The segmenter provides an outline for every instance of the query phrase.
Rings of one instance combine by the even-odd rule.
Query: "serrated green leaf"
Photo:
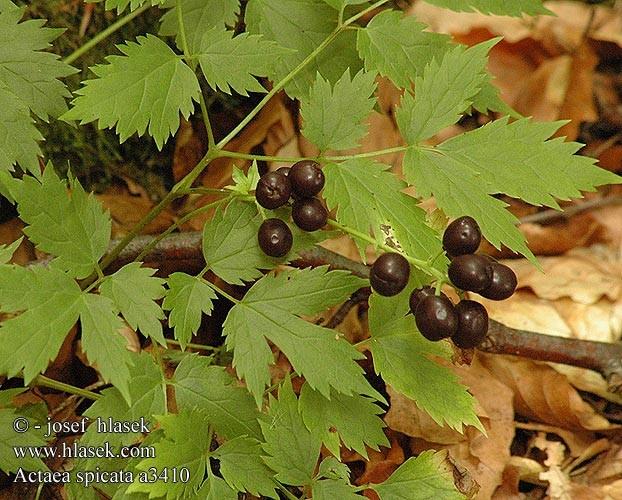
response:
[[[226,372],[223,367],[211,366],[208,358],[191,355],[182,360],[175,372],[175,393],[178,406],[182,409],[195,409],[201,411],[210,421],[218,434],[228,439],[244,436],[252,438],[261,438],[261,433],[257,419],[259,415],[253,399],[245,389],[235,385],[235,379]]]
[[[28,268],[17,266],[3,266],[0,276],[0,309],[7,312],[26,311],[19,315],[0,323],[0,373],[13,377],[23,370],[25,384],[29,384],[36,376],[47,368],[49,361],[55,358],[69,330],[77,322],[82,292],[75,281],[54,267],[33,266]]]
[[[8,9],[14,9],[18,8],[14,3],[9,0],[0,0],[0,12],[1,12]]]
[[[406,92],[395,117],[402,135],[407,143],[413,145],[431,137],[443,129],[457,122],[461,115],[471,107],[474,96],[478,94],[487,75],[486,68],[488,50],[499,40],[492,39],[469,48],[458,46],[445,53],[440,62],[433,60],[426,66],[422,76],[415,79],[415,97]]]
[[[117,46],[124,56],[113,55],[106,58],[108,64],[91,67],[97,78],[83,82],[84,86],[75,93],[79,96],[72,101],[73,107],[60,118],[66,121],[79,120],[81,124],[97,121],[99,128],[111,128],[115,126],[122,142],[135,133],[141,136],[147,131],[154,138],[158,149],[162,149],[164,142],[177,131],[180,121],[180,114],[187,119],[194,109],[193,101],[198,101],[200,88],[195,74],[163,41],[152,35],[137,37],[138,43],[132,42]]]
[[[233,32],[219,28],[213,28],[203,34],[197,56],[203,73],[209,85],[215,90],[220,90],[228,94],[233,90],[242,95],[247,96],[249,92],[266,92],[265,88],[258,82],[255,76],[267,76],[279,65],[282,58],[292,51],[280,47],[273,41],[265,40],[260,36],[243,33],[235,37]]]
[[[342,481],[331,479],[325,479],[327,480],[314,481],[312,488],[312,496],[313,500],[361,500],[365,497],[357,494],[357,490],[352,486]]]
[[[423,338],[416,328],[412,315],[407,316],[409,291],[405,290],[397,296],[388,298],[373,294],[370,299],[369,322],[372,337],[371,348],[376,372],[381,374],[386,383],[415,402],[419,408],[425,411],[440,425],[446,424],[462,433],[463,423],[484,430],[475,413],[475,400],[459,382],[457,377],[448,369],[431,360],[431,356],[448,359],[452,356],[449,346],[444,343],[434,343]]]
[[[131,11],[133,11],[145,4],[149,2],[153,6],[165,4],[166,0],[105,0],[105,10],[111,10],[116,9],[118,15],[125,10],[129,6]],[[98,3],[104,0],[86,0],[92,3]]]
[[[128,401],[130,400],[129,385],[130,372],[128,367],[133,363],[131,355],[127,348],[127,339],[118,331],[123,327],[123,323],[118,315],[118,311],[112,300],[105,296],[92,294],[83,294],[80,306],[80,318],[82,329],[82,347],[89,361],[95,364],[104,381],[113,383]]]
[[[258,230],[264,218],[258,213],[256,205],[235,199],[224,209],[219,209],[211,221],[205,225],[203,235],[203,255],[211,270],[228,283],[241,285],[245,282],[252,281],[262,276],[260,269],[272,269],[278,265],[295,259],[300,251],[326,238],[320,231],[313,233],[307,233],[294,226],[290,225],[292,231],[294,243],[289,253],[282,258],[270,258],[260,249],[257,239]],[[278,216],[282,211],[274,211],[274,216]]]
[[[226,189],[243,194],[248,194],[252,191],[255,190],[260,177],[258,172],[257,161],[255,159],[249,168],[246,174],[234,164],[232,172],[232,178],[234,182],[234,185],[226,186]]]
[[[234,26],[240,9],[239,0],[181,0],[183,24],[190,52],[194,54],[199,53],[203,34],[207,31],[215,27],[223,28],[227,25]],[[173,8],[162,16],[159,34],[165,36],[176,36],[176,45],[182,50],[182,44],[178,28],[178,18],[176,0],[168,0],[164,6]]]
[[[0,245],[0,264],[6,264],[12,259],[13,255],[22,242],[23,240],[23,236],[9,245]]]
[[[441,250],[441,243],[438,235],[425,223],[425,212],[417,206],[417,200],[401,192],[407,185],[389,171],[389,167],[367,159],[352,159],[338,164],[332,163],[325,166],[326,183],[323,194],[330,209],[336,209],[336,217],[339,222],[367,234],[371,231],[379,241],[384,242],[385,234],[379,229],[383,225],[390,225],[404,251],[410,256],[425,259],[438,255]],[[438,266],[444,265],[444,259],[438,259]],[[362,248],[368,244],[363,241]]]
[[[442,468],[443,453],[435,453],[431,451],[426,451],[415,457],[411,457],[405,462],[383,483],[371,486],[379,496],[381,500],[424,500],[432,498],[442,500],[461,500],[465,497],[458,492],[454,484],[451,472]]]
[[[314,470],[318,460],[321,446],[321,440],[307,429],[298,410],[298,402],[291,386],[291,382],[288,378],[280,385],[278,400],[270,396],[270,401],[267,420],[260,422],[265,440],[263,448],[268,455],[264,460],[268,466],[276,472],[275,479],[283,483],[291,485],[308,485],[312,483]]]
[[[56,256],[55,265],[69,272],[73,277],[84,278],[90,275],[99,259],[104,255],[109,243],[111,231],[111,220],[99,201],[91,194],[86,194],[77,180],[70,178],[71,195],[68,193],[65,182],[58,177],[49,163],[40,180],[30,176],[25,176],[15,191],[20,217],[28,225],[23,232],[43,251]]]
[[[361,285],[361,279],[346,276],[342,273],[335,275],[324,267],[311,270],[282,272],[278,276],[268,275],[258,281],[238,304],[233,307],[224,323],[227,350],[234,351],[233,365],[239,376],[245,380],[258,405],[262,399],[265,386],[269,380],[268,366],[274,360],[266,339],[274,343],[286,355],[296,372],[304,376],[310,386],[329,397],[331,387],[343,394],[366,394],[381,398],[362,376],[362,368],[354,361],[362,358],[362,354],[342,338],[338,337],[331,331],[305,321],[293,314],[312,314],[328,306],[342,301]],[[333,369],[338,366],[339,372]]]
[[[270,76],[275,81],[280,81],[302,62],[309,54],[333,32],[337,25],[338,12],[322,0],[281,0],[277,2],[270,0],[250,0],[246,7],[245,19],[248,32],[254,34],[262,34],[266,39],[275,41],[278,45],[295,51],[279,60],[280,64]],[[349,30],[342,33],[312,61],[303,68],[284,88],[290,97],[301,98],[307,96],[318,72],[331,83],[335,83],[349,67],[352,74],[359,71],[362,65],[355,48],[355,33]]]
[[[153,276],[155,269],[141,267],[141,263],[135,262],[126,265],[105,280],[100,287],[100,293],[112,300],[127,322],[135,330],[139,330],[144,335],[153,339],[165,347],[166,345],[160,320],[165,318],[163,311],[155,301],[161,298],[166,294],[163,285],[165,280]]]
[[[383,420],[377,416],[384,411],[370,399],[360,395],[350,396],[332,392],[329,400],[306,384],[301,389],[299,400],[299,408],[306,426],[315,435],[321,436],[325,446],[338,457],[340,448],[332,449],[330,435],[336,432],[345,446],[350,449],[354,450],[367,459],[366,445],[373,449],[378,450],[380,446],[389,446],[389,442],[382,430],[385,426]]]
[[[375,15],[365,28],[358,30],[357,41],[357,46],[360,56],[365,62],[365,69],[371,72],[376,71],[389,78],[399,87],[409,87],[417,75],[421,75],[427,65],[434,59],[439,60],[451,45],[449,36],[423,31],[427,27],[412,16],[404,16],[401,12],[393,10],[387,10]]]
[[[195,498],[196,493],[204,479],[207,467],[207,453],[210,447],[210,439],[211,435],[208,431],[209,424],[204,416],[199,412],[182,411],[178,414],[170,414],[158,416],[158,421],[165,434],[164,438],[153,445],[155,449],[155,457],[142,460],[137,466],[138,470],[147,471],[154,466],[159,472],[164,468],[170,468],[173,463],[178,470],[183,467],[188,468],[190,473],[188,483],[158,480],[154,482],[142,483],[137,478],[127,489],[128,493],[140,492],[149,493],[150,498],[164,497],[171,500],[182,498]]]
[[[246,491],[255,496],[265,496],[278,499],[279,497],[275,490],[275,484],[272,479],[274,473],[261,459],[262,452],[261,443],[256,439],[245,437],[239,437],[226,442],[215,451],[212,456],[220,461],[220,471],[223,477],[230,486],[238,491]]]
[[[20,415],[13,409],[0,409],[0,470],[8,473],[15,472],[20,468],[29,471],[45,471],[49,470],[41,459],[31,457],[27,449],[24,457],[17,458],[15,454],[15,449],[25,447],[34,447],[43,446],[47,444],[45,440],[33,428],[29,429],[25,432],[21,433],[14,430],[14,422]]]
[[[175,337],[179,342],[183,350],[190,341],[193,335],[198,331],[203,313],[210,315],[213,309],[213,301],[217,299],[215,292],[198,277],[179,272],[169,275],[167,281],[168,289],[162,305],[162,309],[170,311],[169,324],[174,330]]]
[[[335,9],[340,10],[344,8],[349,5],[356,5],[360,4],[367,3],[370,1],[368,0],[324,0],[324,1]]]
[[[506,117],[444,142],[433,151],[408,150],[404,160],[404,173],[408,181],[416,186],[419,194],[424,197],[434,194],[438,205],[450,217],[469,215],[477,220],[486,239],[498,249],[502,244],[513,250],[521,253],[535,262],[535,258],[526,245],[523,237],[516,227],[517,219],[505,209],[506,204],[492,195],[498,193],[504,193],[532,204],[559,208],[554,198],[567,199],[581,196],[581,191],[593,191],[595,186],[622,182],[620,177],[594,166],[595,159],[574,155],[581,145],[573,142],[564,142],[563,138],[548,139],[564,122],[538,123],[525,119],[509,123]]]
[[[216,476],[212,475],[203,484],[196,495],[197,500],[238,500],[238,492],[233,489],[222,479]]]
[[[59,60],[59,56],[44,50],[49,48],[52,41],[62,34],[64,30],[56,28],[44,28],[45,21],[39,19],[20,22],[24,10],[8,8],[0,12],[0,88],[13,94],[13,98],[24,104],[36,115],[47,122],[49,116],[57,117],[66,110],[65,98],[71,96],[65,86],[59,79],[75,73],[77,70]],[[9,121],[4,121],[4,115],[0,120],[8,126]]]
[[[302,133],[323,152],[331,149],[340,150],[357,147],[361,138],[365,135],[367,126],[362,123],[371,112],[375,104],[374,92],[376,87],[374,73],[368,73],[360,72],[352,78],[348,69],[342,76],[333,86],[318,73],[314,84],[310,91],[308,98],[303,100],[301,106],[301,112],[304,122]]]
[[[10,203],[15,203],[15,196],[14,194],[18,186],[20,181],[12,176],[12,174],[8,171],[0,168],[0,195],[4,196]]]
[[[350,470],[347,465],[341,462],[333,456],[329,456],[323,460],[320,464],[316,478],[337,479],[343,482],[349,482]]]
[[[519,17],[523,14],[533,15],[546,14],[552,13],[542,5],[542,0],[514,0],[510,2],[499,0],[424,0],[427,2],[445,8],[460,12],[471,12],[478,11],[484,14],[491,14],[513,16]]]
[[[0,121],[0,171],[10,172],[17,163],[28,172],[39,173],[38,157],[42,155],[37,142],[44,139],[35,126],[27,105],[6,89],[0,87],[0,109],[2,109],[2,117]]]

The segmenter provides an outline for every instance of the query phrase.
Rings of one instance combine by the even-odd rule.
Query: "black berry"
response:
[[[455,308],[453,304],[446,295],[442,294],[440,296],[430,295],[424,298],[419,304],[416,310],[415,317],[415,321],[418,329],[425,338],[431,341],[438,341],[454,335],[458,327],[458,317]]]
[[[489,324],[487,311],[482,304],[471,300],[462,300],[454,307],[458,317],[458,328],[456,332],[452,337],[452,340],[456,346],[464,349],[477,347],[485,339],[488,329]]]
[[[397,253],[389,252],[378,257],[372,266],[370,272],[370,282],[374,291],[383,296],[394,296],[403,290],[407,285],[410,275],[410,267],[408,261],[401,255]]]
[[[266,173],[260,178],[256,188],[255,194],[257,202],[263,207],[269,209],[279,208],[287,203],[291,194],[291,185],[287,176],[280,172],[275,171]]]
[[[443,247],[449,256],[454,256],[474,253],[480,245],[481,239],[481,231],[476,221],[472,217],[464,216],[455,220],[447,226],[443,236]]]
[[[291,169],[290,167],[281,167],[276,170],[276,171],[286,176],[286,177],[288,176]]]
[[[292,217],[295,224],[301,229],[308,231],[314,231],[319,229],[326,225],[328,217],[328,212],[321,202],[321,201],[316,198],[300,198],[293,203],[292,210]]]
[[[409,300],[410,311],[411,311],[413,315],[416,313],[417,306],[419,305],[422,300],[428,296],[436,294],[434,288],[429,286],[420,288],[414,289],[411,293]]]
[[[281,257],[285,255],[291,250],[293,242],[293,235],[288,225],[280,219],[276,218],[271,218],[264,221],[261,225],[258,232],[258,243],[263,252],[272,257]]]
[[[517,285],[517,279],[516,275],[512,269],[505,265],[494,261],[491,265],[492,271],[492,280],[491,285],[478,293],[486,298],[493,300],[504,300],[512,296],[516,289]]]
[[[324,174],[320,168],[319,164],[313,161],[304,160],[294,164],[291,168],[288,177],[291,183],[293,193],[301,197],[312,197],[319,193],[324,188],[325,178]]]
[[[450,264],[448,270],[448,275],[452,283],[457,287],[461,289],[475,292],[479,292],[489,287],[492,282],[492,264],[487,258],[480,255],[466,254],[468,255],[460,255],[455,257]]]

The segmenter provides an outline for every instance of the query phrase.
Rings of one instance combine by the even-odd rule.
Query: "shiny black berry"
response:
[[[454,256],[474,253],[480,245],[481,239],[481,231],[476,221],[472,217],[464,216],[455,220],[447,226],[443,236],[443,247],[449,256]]]
[[[460,255],[455,257],[450,264],[448,270],[448,275],[452,283],[457,287],[461,289],[475,292],[479,292],[489,287],[492,283],[492,264],[489,259],[480,255],[466,254],[468,255]]]
[[[288,177],[291,183],[293,193],[300,197],[312,197],[319,193],[323,188],[325,183],[325,177],[318,163],[308,160],[304,160],[294,164],[291,168]]]
[[[414,289],[411,293],[409,300],[409,304],[410,310],[414,316],[416,312],[417,307],[422,300],[428,296],[435,294],[435,288],[428,286],[420,288]]]
[[[458,327],[458,317],[454,305],[446,295],[442,294],[440,296],[430,295],[424,298],[419,304],[416,310],[415,317],[415,321],[418,329],[425,338],[431,341],[438,341],[454,335]]]
[[[271,218],[264,221],[261,225],[258,232],[258,243],[263,252],[272,257],[281,257],[285,255],[291,250],[293,242],[293,235],[288,225],[280,219],[275,218]]]
[[[370,274],[370,283],[374,291],[383,296],[393,296],[401,292],[407,285],[410,275],[410,267],[408,261],[401,255],[397,253],[389,252],[379,256],[371,267]]]
[[[314,231],[319,229],[326,225],[328,217],[328,212],[321,202],[321,201],[316,198],[299,198],[293,203],[292,210],[292,217],[295,224],[301,229],[305,231]]]
[[[291,192],[291,185],[287,176],[280,172],[275,171],[266,173],[260,178],[256,188],[255,194],[257,202],[263,207],[269,209],[276,209],[286,204],[290,198]]]
[[[492,282],[488,287],[478,293],[484,297],[493,300],[504,300],[512,296],[516,289],[517,285],[517,279],[516,275],[512,269],[505,265],[494,261],[491,265],[492,271]]]
[[[288,176],[291,169],[290,167],[281,167],[276,170],[276,171],[286,176],[286,177]]]
[[[471,300],[462,300],[454,307],[458,317],[458,328],[456,332],[452,337],[452,340],[456,346],[464,349],[477,347],[485,338],[488,331],[489,322],[488,313],[482,304]]]

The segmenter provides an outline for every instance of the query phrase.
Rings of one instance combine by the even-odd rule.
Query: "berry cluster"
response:
[[[515,291],[517,284],[517,277],[511,269],[488,256],[474,254],[481,242],[481,232],[477,223],[473,218],[466,216],[453,221],[446,229],[443,236],[443,249],[452,260],[448,270],[449,279],[454,286],[462,290],[471,291],[493,300],[503,300],[509,298]],[[483,341],[488,331],[488,313],[482,304],[471,300],[462,300],[456,305],[443,293],[436,295],[433,286],[414,289],[410,296],[409,305],[417,326],[422,335],[429,340],[436,341],[446,338],[451,338],[455,345],[461,348],[474,348]],[[389,252],[380,256],[371,267],[370,280],[372,288],[378,293],[385,296],[396,295],[405,288],[409,280],[410,268],[407,260],[401,254]]]
[[[310,232],[315,231],[325,226],[328,219],[328,213],[322,202],[315,196],[323,189],[325,182],[325,177],[318,163],[308,160],[296,162],[292,167],[282,167],[275,171],[264,174],[258,182],[255,193],[256,200],[259,205],[267,209],[275,209],[285,206],[293,197],[292,212],[292,218],[294,222],[300,229]],[[263,252],[272,257],[283,257],[292,249],[293,237],[291,230],[286,222],[278,218],[270,218],[265,220],[259,228],[258,237],[258,243]]]

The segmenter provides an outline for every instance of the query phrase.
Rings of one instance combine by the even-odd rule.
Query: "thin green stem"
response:
[[[186,57],[190,57],[190,53],[186,35],[182,9],[182,4],[181,0],[176,0],[176,9],[177,15],[178,29],[181,39],[182,45],[182,49]]]
[[[352,24],[369,13],[381,6],[390,0],[379,0],[367,8],[348,19],[343,25],[346,26]]]
[[[378,241],[371,236],[355,229],[344,225],[330,218],[327,223],[331,226],[336,228],[344,232],[369,243],[387,252],[396,252],[396,249]],[[444,276],[441,272],[429,265],[427,261],[415,258],[404,253],[400,252],[407,261],[415,267],[420,270],[438,280],[443,280]]]
[[[196,194],[231,194],[231,191],[229,189],[219,188],[214,188],[199,187],[195,188],[190,188],[184,193],[189,195]]]
[[[240,302],[239,300],[229,294],[213,283],[208,280],[204,278],[200,274],[199,278],[202,282],[211,288],[218,294],[226,298],[230,301],[235,304],[239,304]]]
[[[90,40],[63,59],[63,63],[70,64],[92,49],[98,44],[103,41],[118,30],[151,7],[149,3],[146,4],[137,9],[125,16],[119,19],[107,28],[100,32]]]
[[[31,382],[35,385],[51,388],[56,390],[83,397],[93,400],[97,400],[101,398],[99,394],[77,387],[58,381],[54,380],[43,375],[39,375]]]
[[[190,212],[173,223],[163,232],[157,236],[147,245],[143,249],[135,258],[134,262],[140,261],[162,240],[183,224],[200,214],[222,204],[230,199],[228,196],[222,199],[203,206]]]
[[[203,121],[206,128],[208,139],[208,149],[213,149],[216,147],[214,135],[213,131],[209,117],[207,105],[204,96],[201,91],[200,96],[200,104]]]
[[[198,350],[209,351],[217,352],[221,350],[221,347],[217,347],[200,344],[192,343],[186,343],[185,346],[191,348]],[[181,347],[181,343],[178,341],[170,339],[166,339],[166,342],[169,344]]]

